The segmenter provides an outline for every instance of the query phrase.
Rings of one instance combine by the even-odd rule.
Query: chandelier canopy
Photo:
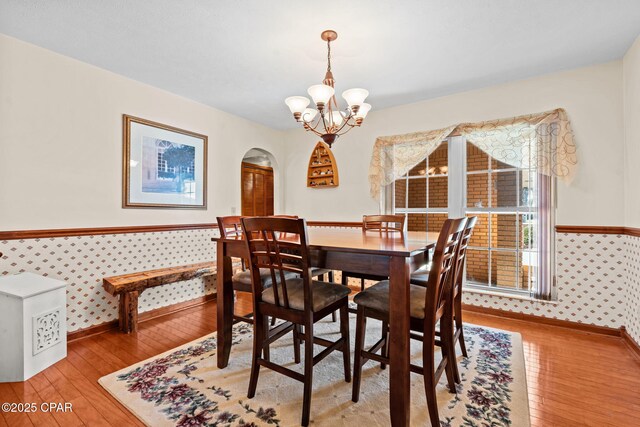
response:
[[[331,68],[331,42],[337,39],[337,33],[332,30],[327,30],[321,33],[321,39],[327,42],[327,69],[323,83],[309,87],[308,93],[311,97],[316,108],[307,108],[310,103],[309,98],[302,96],[294,96],[286,98],[285,102],[291,111],[295,120],[303,125],[304,129],[321,137],[324,142],[331,146],[338,136],[346,133],[353,128],[361,125],[372,106],[364,102],[369,93],[366,89],[355,88],[344,91],[342,95],[346,102],[347,107],[341,110],[335,98],[334,80]]]

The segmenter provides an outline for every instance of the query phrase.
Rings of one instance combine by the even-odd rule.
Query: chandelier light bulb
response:
[[[312,97],[314,103],[320,108],[327,104],[336,91],[330,86],[322,84],[310,86],[308,90],[308,94]]]
[[[314,119],[318,112],[318,110],[310,108],[306,108],[302,114],[302,120],[306,122],[310,122]]]
[[[331,117],[332,115],[332,121],[335,126],[340,126],[342,123],[344,119],[344,118],[340,111],[333,111]]]
[[[363,104],[369,93],[366,89],[358,88],[355,88],[344,91],[342,95],[349,107],[353,110],[357,110],[359,106]]]
[[[359,119],[364,120],[368,113],[371,109],[372,108],[370,104],[366,103],[362,103],[359,108],[357,113],[354,115],[356,119]]]
[[[296,119],[303,113],[311,101],[307,98],[302,96],[293,96],[285,99],[285,103],[289,108]]]

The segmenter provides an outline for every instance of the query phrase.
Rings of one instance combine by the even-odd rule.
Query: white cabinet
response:
[[[66,330],[66,286],[64,282],[29,273],[23,273],[15,275],[0,276],[0,382],[24,381],[67,356]]]

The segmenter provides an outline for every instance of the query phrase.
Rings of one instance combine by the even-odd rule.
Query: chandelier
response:
[[[348,106],[341,111],[335,97],[334,80],[331,68],[331,42],[337,39],[337,33],[331,30],[327,30],[321,33],[321,39],[327,42],[327,69],[323,83],[309,87],[308,93],[312,98],[316,108],[307,108],[310,103],[308,98],[301,96],[294,96],[286,98],[285,102],[291,111],[295,120],[303,125],[304,129],[321,137],[324,142],[331,146],[338,136],[345,134],[353,128],[361,125],[372,106],[364,102],[369,93],[366,89],[356,88],[347,90],[341,93]]]

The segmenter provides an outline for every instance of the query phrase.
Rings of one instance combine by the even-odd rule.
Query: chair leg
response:
[[[323,274],[319,276],[318,277],[319,280],[325,282],[327,282],[327,276],[329,282],[333,282],[333,271],[331,271],[327,274]],[[332,315],[332,322],[336,322],[337,321],[336,312],[333,312]]]
[[[455,348],[454,350],[455,343],[453,339],[452,318],[446,314],[440,320],[441,335],[440,333],[441,345],[441,350],[443,359],[446,359],[445,371],[449,390],[452,393],[456,393],[456,387],[455,389],[457,369],[455,355]]]
[[[349,285],[349,277],[343,270],[342,275],[341,284],[348,287]],[[350,313],[356,313],[356,309],[349,308]]]
[[[233,294],[231,312],[232,320],[235,319],[236,314],[235,309],[236,297],[236,293],[234,290]],[[235,324],[235,321],[234,322]]]
[[[359,401],[362,370],[363,361],[362,356],[362,352],[364,347],[364,343],[366,328],[366,318],[363,306],[358,306],[357,310],[356,331],[354,361],[353,383],[352,392],[352,401],[357,402]]]
[[[385,340],[385,344],[382,346],[381,353],[382,356],[388,358],[389,356],[389,335],[388,337],[389,331],[389,326],[387,322],[383,321],[382,322],[382,334],[381,339]],[[380,367],[384,370],[385,368],[386,370],[386,363],[381,363]]]
[[[427,354],[424,350],[423,352],[424,381],[426,397],[430,420],[432,426],[440,426],[436,395],[436,382],[434,376],[434,358],[433,349],[431,348]]]
[[[300,325],[295,324],[294,327],[293,331],[294,349],[294,360],[296,364],[299,364],[301,359],[300,354],[300,343],[301,343],[299,335],[300,333]]]
[[[250,379],[247,397],[251,399],[255,396],[260,367],[258,361],[262,356],[262,350],[264,338],[263,336],[264,332],[264,316],[254,316],[254,325],[252,363],[251,368]]]
[[[459,384],[461,383],[461,381],[457,363],[457,360],[455,348],[455,341],[453,337],[453,332],[449,340],[449,344],[447,352],[448,352],[449,362],[447,363],[451,365],[452,376],[454,383]]]
[[[305,325],[305,341],[304,380],[303,403],[303,407],[301,425],[304,426],[308,426],[310,418],[310,408],[312,391],[313,377],[313,321],[307,321]]]
[[[269,332],[270,328],[268,319],[269,320],[268,316],[262,316],[264,317],[263,324],[263,335],[266,340],[269,336]],[[268,343],[267,345],[265,345],[263,349],[264,353],[264,359],[267,361],[271,360],[270,359],[270,347]],[[272,324],[275,320],[275,317],[272,317]]]
[[[233,304],[231,309],[232,313],[232,319],[234,319],[234,324],[236,321],[236,313],[235,308],[238,296],[238,291],[233,290]],[[250,313],[245,316],[245,317],[249,317],[254,313]]]
[[[271,317],[270,325],[273,326],[275,326],[276,322],[276,317]]]
[[[364,291],[365,289],[365,280],[362,278],[360,279],[361,283],[361,291]]]
[[[458,384],[461,383],[457,360],[456,351],[455,347],[456,343],[453,324],[452,324],[449,337],[446,344],[448,346],[447,351],[449,359],[448,365],[450,363],[454,382]]]
[[[351,375],[350,352],[349,322],[348,313],[348,308],[346,304],[340,308],[340,320],[341,338],[344,340],[342,348],[343,355],[344,369],[345,382],[351,382]]]
[[[468,357],[467,351],[464,339],[463,327],[462,316],[462,295],[461,291],[455,298],[454,303],[455,325],[456,333],[459,329],[459,342],[462,354],[464,357]]]

